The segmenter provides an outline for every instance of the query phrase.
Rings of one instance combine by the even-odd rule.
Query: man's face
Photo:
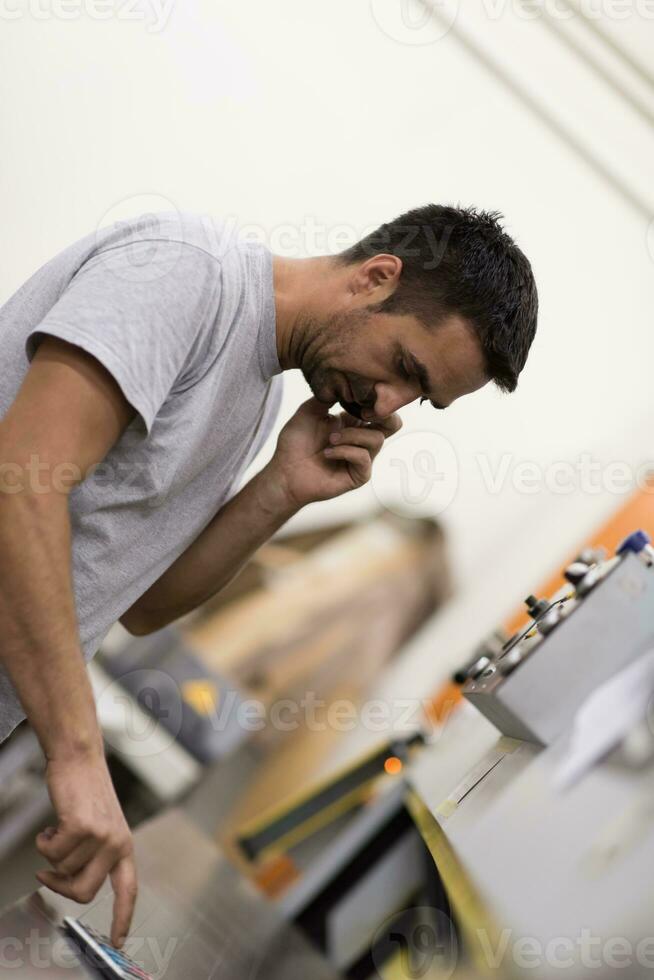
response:
[[[414,316],[376,313],[362,309],[333,315],[324,324],[313,320],[304,324],[307,339],[300,366],[316,398],[326,404],[340,403],[348,412],[366,420],[383,419],[417,399],[425,396],[438,408],[445,408],[458,398],[479,389],[488,382],[480,344],[461,318],[451,315],[436,327],[427,328]]]

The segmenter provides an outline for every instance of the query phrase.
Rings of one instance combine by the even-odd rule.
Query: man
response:
[[[47,784],[58,823],[37,836],[37,848],[52,866],[36,877],[56,892],[82,902],[90,901],[109,874],[115,895],[111,940],[120,946],[130,925],[137,890],[131,839],[108,773],[84,661],[94,654],[110,626],[119,619],[136,636],[160,628],[217,593],[288,518],[309,502],[328,499],[365,484],[384,440],[400,427],[397,410],[419,398],[441,409],[490,381],[513,391],[536,330],[537,294],[529,262],[490,213],[431,205],[401,215],[340,255],[294,260],[273,257],[266,247],[238,242],[220,226],[196,215],[159,215],[90,235],[45,264],[0,310],[3,368],[0,380],[0,637],[0,739],[27,715],[47,756]],[[283,428],[272,461],[234,496],[240,476],[269,433],[280,403],[279,374],[294,367],[302,371],[314,394]],[[328,414],[335,402],[345,411]]]

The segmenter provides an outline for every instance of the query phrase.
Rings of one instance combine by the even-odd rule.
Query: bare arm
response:
[[[13,404],[0,423],[0,602],[0,658],[12,681],[47,758],[46,782],[59,823],[37,837],[37,847],[55,870],[40,872],[39,880],[56,891],[78,901],[90,901],[109,873],[116,896],[111,939],[120,940],[129,928],[137,890],[131,840],[108,773],[91,689],[79,643],[71,576],[71,549],[68,495],[92,465],[102,460],[134,414],[112,378],[98,362],[78,349],[54,339],[43,340]]]
[[[367,425],[344,413],[338,416],[329,415],[326,407],[311,399],[302,406],[281,432],[276,452],[270,463],[221,509],[201,535],[126,613],[120,620],[130,632],[140,635],[154,631],[195,608],[225,586],[259,547],[305,504],[334,497],[363,485],[370,478],[372,463],[387,437],[397,431],[402,423],[396,414],[373,426]]]
[[[266,542],[298,508],[275,487],[274,475],[265,470],[252,480],[220,510],[206,529],[163,575],[121,618],[121,622],[133,635],[143,635],[159,629],[195,608],[225,587],[260,546]]]

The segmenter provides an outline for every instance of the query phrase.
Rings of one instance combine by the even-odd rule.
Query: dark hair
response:
[[[398,286],[393,294],[376,308],[378,312],[415,315],[427,326],[435,325],[448,314],[459,314],[472,326],[481,344],[489,376],[501,390],[514,391],[535,334],[538,308],[537,290],[529,261],[500,224],[502,216],[497,212],[430,204],[407,212],[385,224],[336,257],[339,262],[351,264],[381,253],[394,254],[402,259],[403,266]]]

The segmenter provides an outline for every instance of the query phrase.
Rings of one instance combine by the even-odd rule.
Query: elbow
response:
[[[120,624],[134,637],[146,636],[161,630],[182,616],[186,610],[180,610],[174,607],[157,603],[151,600],[148,593],[144,593],[134,604],[123,613],[119,620]]]
[[[160,624],[155,624],[142,614],[134,609],[130,609],[118,620],[130,635],[136,637],[142,637],[155,632],[162,627]]]

